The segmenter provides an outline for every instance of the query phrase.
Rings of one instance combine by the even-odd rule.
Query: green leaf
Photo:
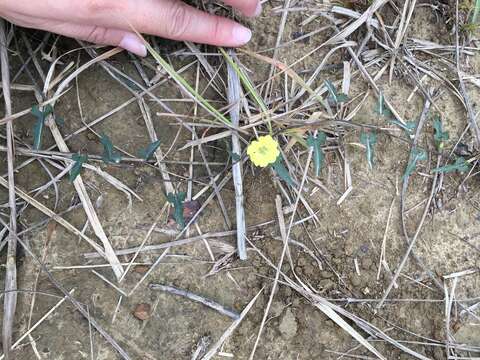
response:
[[[222,140],[225,146],[226,151],[230,157],[232,161],[232,163],[237,162],[241,160],[241,155],[233,152],[231,142],[225,139]]]
[[[106,134],[102,134],[100,141],[102,144],[104,148],[104,152],[102,157],[103,161],[107,164],[112,163],[119,163],[121,159],[121,155],[117,152],[114,149],[114,147],[110,139]]]
[[[377,106],[374,110],[376,113],[382,116],[390,118],[394,116],[393,115],[391,111],[387,108],[385,107],[385,103],[383,93],[380,93]]]
[[[443,131],[442,123],[440,117],[441,116],[436,115],[433,122],[434,131],[435,131],[434,135],[434,139],[435,145],[438,151],[442,150],[444,146],[444,142],[449,140],[449,134],[447,131]]]
[[[480,0],[476,0],[474,8],[471,22],[472,24],[476,24],[477,23],[480,12]]]
[[[366,148],[366,155],[368,164],[370,169],[374,168],[373,167],[374,160],[374,147],[377,141],[377,137],[375,133],[367,132],[362,132],[360,137],[360,141]]]
[[[241,156],[239,154],[235,153],[233,153],[232,151],[231,156],[233,162],[237,162],[241,160]]]
[[[65,123],[65,121],[63,117],[61,117],[55,116],[55,121],[58,126],[63,126]]]
[[[141,158],[142,158],[146,161],[148,161],[154,154],[159,147],[161,143],[160,139],[149,144],[146,149],[141,149],[139,153]]]
[[[80,173],[82,169],[83,164],[88,160],[88,155],[74,154],[71,159],[75,161],[75,162],[72,168],[69,173],[69,179],[72,183],[75,179]]]
[[[36,121],[34,125],[33,131],[34,139],[33,150],[40,150],[42,142],[43,135],[43,131],[45,124],[45,120],[47,116],[53,113],[53,108],[50,104],[44,107],[43,111],[40,110],[38,106],[34,105],[31,110],[32,115],[36,117]]]
[[[338,93],[336,89],[334,84],[329,80],[325,80],[325,85],[329,93],[329,95],[333,102],[336,104],[347,102],[349,99],[347,95],[342,93]]]
[[[173,215],[176,222],[182,230],[185,226],[184,211],[184,203],[186,196],[185,192],[181,192],[177,194],[169,193],[167,195],[167,199],[174,207],[174,213]]]
[[[418,161],[423,161],[427,159],[427,154],[423,149],[419,149],[415,148],[416,149],[413,149],[410,155],[410,159],[405,171],[404,178],[404,179],[409,177],[415,171]]]
[[[325,144],[326,140],[326,135],[324,132],[320,132],[316,138],[311,135],[308,136],[307,141],[307,145],[313,149],[313,156],[315,171],[315,176],[319,176],[324,160],[324,153],[321,146]]]
[[[277,175],[289,185],[293,187],[294,183],[288,171],[283,162],[282,156],[280,155],[279,155],[274,163],[271,165]]]
[[[434,169],[433,172],[438,173],[448,173],[457,171],[461,173],[464,173],[470,170],[470,164],[462,157],[458,157],[455,162],[454,164],[447,165]]]

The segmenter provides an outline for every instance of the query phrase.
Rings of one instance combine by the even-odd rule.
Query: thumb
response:
[[[45,26],[44,30],[85,41],[101,45],[108,45],[120,47],[132,53],[143,57],[147,55],[147,50],[142,40],[134,33],[123,30],[113,29],[91,25],[84,25],[72,23],[50,23]]]

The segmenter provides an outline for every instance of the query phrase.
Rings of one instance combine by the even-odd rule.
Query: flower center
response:
[[[258,150],[259,153],[264,156],[267,155],[268,155],[269,151],[268,147],[263,145],[264,146],[260,146]]]

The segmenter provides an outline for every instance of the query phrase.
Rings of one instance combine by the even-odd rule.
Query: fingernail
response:
[[[119,45],[122,48],[130,52],[139,56],[144,57],[147,55],[147,51],[146,47],[142,41],[136,35],[132,34],[126,34],[121,41]]]
[[[262,6],[260,1],[259,1],[256,8],[254,15],[254,17],[258,17],[262,12]]]
[[[247,28],[241,25],[237,24],[233,29],[232,33],[234,41],[240,45],[241,45],[245,44],[249,42],[252,36],[252,31]]]

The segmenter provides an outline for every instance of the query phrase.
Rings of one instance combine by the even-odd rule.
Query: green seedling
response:
[[[449,133],[445,131],[443,131],[442,123],[440,118],[438,115],[434,117],[433,123],[434,131],[435,131],[434,135],[434,139],[435,145],[438,151],[439,151],[443,150],[445,141],[449,141]]]
[[[405,124],[395,119],[389,119],[388,121],[395,125],[404,130],[407,135],[407,136],[411,136],[413,133],[417,125],[417,122],[413,121],[407,121]]]
[[[232,152],[230,154],[232,161],[232,162],[236,162],[235,163],[241,160],[241,156],[239,154]]]
[[[377,106],[374,110],[376,113],[380,115],[388,118],[392,118],[393,116],[392,112],[386,107],[385,106],[385,102],[384,97],[382,93],[380,93]]]
[[[34,140],[33,149],[36,150],[40,150],[42,142],[43,135],[43,131],[45,126],[45,121],[48,115],[53,114],[53,108],[50,104],[44,107],[43,111],[40,110],[38,106],[34,105],[31,110],[32,115],[37,119],[34,126],[33,132],[34,136]]]
[[[159,147],[161,143],[160,139],[149,144],[146,149],[141,149],[139,152],[140,157],[147,161],[151,158]]]
[[[360,141],[366,148],[366,155],[369,168],[369,169],[373,169],[374,157],[374,147],[377,141],[377,137],[375,133],[367,132],[362,132],[360,136]]]
[[[70,182],[73,182],[81,172],[84,163],[88,160],[88,155],[74,154],[71,159],[75,161],[75,162],[71,169],[69,173],[69,178]]]
[[[186,196],[185,192],[180,192],[177,194],[169,193],[167,194],[167,198],[168,202],[174,206],[174,212],[173,216],[176,222],[182,230],[187,225],[185,224],[184,211],[184,203]]]
[[[477,24],[480,13],[480,0],[476,0],[475,3],[474,7],[473,12],[471,23],[475,25]]]
[[[329,94],[329,98],[336,104],[340,104],[348,101],[349,99],[347,95],[343,93],[338,93],[336,88],[334,84],[329,80],[325,80],[325,85],[327,89]]]
[[[423,161],[427,159],[427,153],[422,149],[418,149],[416,148],[412,150],[410,157],[410,159],[408,164],[404,175],[404,179],[410,177],[411,175],[415,170],[419,161]]]
[[[104,148],[104,152],[102,157],[103,161],[107,164],[112,163],[119,163],[121,159],[121,155],[116,151],[115,152],[113,144],[110,139],[106,134],[102,134],[100,141],[102,144]]]
[[[462,157],[458,157],[455,162],[454,164],[447,165],[434,169],[433,172],[438,173],[449,173],[457,171],[460,173],[464,173],[470,170],[470,164]]]
[[[55,123],[59,126],[63,126],[65,123],[65,121],[63,117],[61,117],[55,116]]]
[[[326,140],[326,134],[323,132],[319,132],[316,138],[312,136],[314,135],[309,135],[307,139],[307,145],[313,149],[313,156],[315,171],[315,176],[319,176],[324,160],[324,153],[321,147],[325,144]]]
[[[271,165],[274,170],[279,177],[289,185],[293,187],[294,183],[288,171],[283,162],[282,156],[280,155],[279,155],[274,163]]]

